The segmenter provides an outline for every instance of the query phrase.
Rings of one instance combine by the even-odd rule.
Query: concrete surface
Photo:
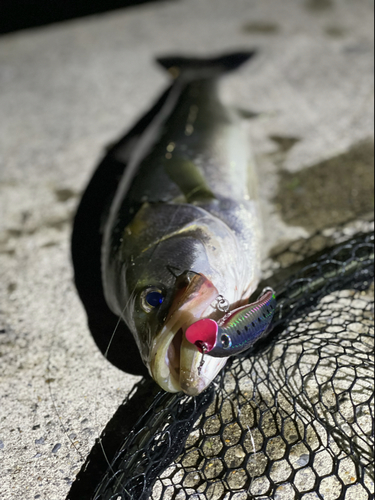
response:
[[[357,144],[373,138],[373,2],[369,0],[283,0],[182,0],[147,5],[2,37],[0,43],[0,314],[0,500],[36,499],[51,500],[64,498],[94,440],[137,379],[111,367],[98,351],[86,326],[86,318],[73,286],[69,250],[71,222],[79,197],[107,143],[119,137],[154,101],[167,83],[167,76],[152,63],[155,55],[167,53],[207,54],[241,48],[259,47],[260,55],[255,61],[223,82],[223,96],[232,105],[261,113],[260,117],[246,124],[257,157],[266,233],[265,251],[283,241],[308,234],[308,227],[286,225],[272,199],[276,196],[280,166],[292,173],[344,153]],[[286,139],[292,148],[284,148]]]

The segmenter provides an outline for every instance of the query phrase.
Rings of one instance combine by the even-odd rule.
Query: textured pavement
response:
[[[256,60],[222,82],[223,99],[237,108],[259,112],[260,116],[245,123],[259,167],[260,193],[265,224],[265,254],[276,245],[308,234],[308,227],[286,225],[279,204],[272,201],[277,193],[281,167],[292,174],[346,152],[363,141],[373,141],[373,1],[367,0],[352,2],[321,0],[181,0],[139,6],[111,13],[3,36],[0,40],[0,306],[0,500],[63,499],[102,428],[138,379],[109,365],[94,344],[86,324],[86,318],[74,288],[69,251],[72,218],[80,196],[107,144],[119,137],[146,111],[168,83],[167,75],[153,63],[155,56],[167,53],[210,54],[257,47],[260,53]]]

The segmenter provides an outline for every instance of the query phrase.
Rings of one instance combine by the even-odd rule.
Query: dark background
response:
[[[83,16],[90,15],[107,11],[158,0],[0,0],[0,34],[8,33],[14,31],[43,25]]]

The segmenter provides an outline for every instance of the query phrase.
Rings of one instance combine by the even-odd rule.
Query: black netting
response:
[[[212,385],[202,394],[196,398],[159,392],[146,412],[129,433],[96,491],[95,499],[173,500],[236,500],[255,499],[260,500],[325,499],[365,500],[373,497],[373,233],[363,233],[305,260],[301,259],[297,269],[294,264],[292,278],[286,270],[279,269],[266,281],[278,291],[278,304],[274,329],[270,336],[250,351],[230,361]]]

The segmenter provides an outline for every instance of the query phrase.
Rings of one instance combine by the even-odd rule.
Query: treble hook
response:
[[[198,375],[201,375],[201,373],[203,366],[205,363],[205,358],[204,360],[205,355],[208,350],[208,349],[207,345],[203,342],[199,344],[202,351],[202,356],[200,364],[198,368]]]

